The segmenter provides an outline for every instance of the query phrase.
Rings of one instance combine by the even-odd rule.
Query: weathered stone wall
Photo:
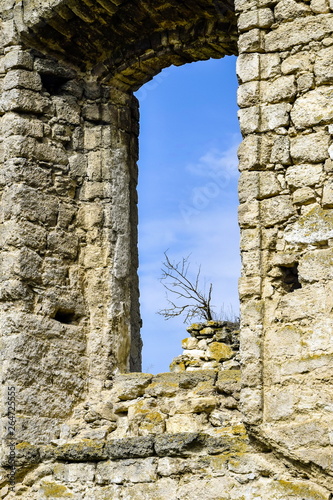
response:
[[[17,410],[24,420],[18,419],[18,431],[23,440],[33,437],[38,443],[59,435],[59,423],[70,414],[76,404],[90,393],[100,393],[106,380],[110,379],[116,367],[122,370],[140,369],[141,345],[139,330],[136,241],[136,200],[135,195],[137,147],[137,104],[134,98],[115,89],[111,89],[112,103],[109,88],[77,77],[75,72],[36,52],[9,45],[5,48],[1,63],[1,175],[0,179],[2,202],[0,238],[1,252],[1,291],[2,377],[3,387],[16,386],[20,393]]]
[[[21,443],[17,446],[17,463],[20,468],[20,482],[15,492],[21,499],[73,498],[82,500],[99,499],[124,500],[166,498],[185,500],[192,498],[234,500],[258,498],[262,499],[329,500],[331,496],[325,477],[318,472],[299,468],[297,464],[280,455],[248,434],[238,407],[240,384],[240,370],[222,363],[216,370],[195,369],[155,375],[139,373],[117,374],[112,386],[98,403],[89,402],[78,406],[72,417],[63,428],[62,436],[44,445]],[[11,498],[6,485],[0,492],[3,498]],[[201,325],[201,330],[213,329],[211,324]],[[194,324],[191,329],[198,334],[200,325]],[[226,329],[219,328],[219,333],[226,333]],[[209,357],[209,345],[206,350]]]
[[[96,0],[3,0],[0,9],[0,98],[1,280],[0,284],[1,340],[2,498],[75,498],[79,499],[192,498],[233,500],[278,499],[311,500],[332,498],[332,251],[332,90],[333,4],[327,0],[247,0],[204,2]],[[186,352],[172,366],[176,373],[156,375],[116,373],[140,369],[140,358],[136,234],[136,177],[138,109],[132,93],[166,66],[238,53],[240,123],[244,139],[239,151],[241,178],[239,184],[242,268],[239,290],[241,301],[240,355],[220,337],[206,343],[187,339],[184,343],[185,351],[205,351],[197,354]],[[9,469],[6,429],[8,421],[7,389],[10,385],[16,388],[17,492],[9,493],[5,475]]]
[[[333,15],[328,1],[299,2],[282,0],[278,2],[262,2],[262,8],[254,15],[253,2],[239,2],[242,12],[239,17],[240,41],[240,55],[238,60],[240,121],[245,138],[240,150],[240,223],[242,228],[243,274],[240,284],[242,303],[242,324],[241,335],[244,390],[242,394],[243,408],[247,421],[254,425],[256,433],[286,453],[306,463],[310,461],[332,474],[331,434],[332,430],[331,382],[332,378],[332,329],[333,321],[331,299],[332,275],[332,182],[331,137],[332,105],[330,99],[333,83],[330,65],[333,43]]]

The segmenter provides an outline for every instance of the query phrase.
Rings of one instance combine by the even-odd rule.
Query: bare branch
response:
[[[170,300],[167,293],[167,300],[171,307],[158,311],[158,313],[168,319],[185,314],[184,324],[196,317],[199,320],[213,320],[213,315],[211,302],[212,298],[212,284],[210,283],[208,294],[200,290],[200,281],[201,265],[199,268],[194,280],[192,280],[188,277],[189,273],[190,265],[189,261],[190,255],[183,257],[180,262],[172,262],[166,252],[164,252],[165,260],[163,264],[161,281],[166,290],[175,296],[177,300],[183,302],[179,306]]]

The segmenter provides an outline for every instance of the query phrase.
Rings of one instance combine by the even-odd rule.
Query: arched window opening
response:
[[[188,335],[181,316],[167,321],[156,312],[167,306],[164,288],[159,281],[165,250],[175,262],[188,255],[193,273],[201,266],[201,274],[208,284],[213,283],[213,303],[217,319],[233,318],[239,314],[237,283],[240,272],[239,233],[237,222],[237,184],[238,180],[237,159],[237,148],[241,140],[237,116],[236,94],[237,84],[235,66],[236,58],[232,56],[223,59],[206,61],[166,68],[150,82],[140,88],[136,95],[140,103],[139,205],[140,302],[143,325],[141,332],[143,340],[143,371],[155,373],[167,371],[171,360],[181,353],[181,340]]]

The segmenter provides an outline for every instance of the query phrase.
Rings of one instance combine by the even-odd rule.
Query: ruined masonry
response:
[[[0,9],[0,224],[1,440],[0,498],[30,500],[328,500],[333,498],[333,388],[333,0],[96,0],[1,0]],[[239,186],[242,268],[239,289],[241,304],[240,333],[223,323],[192,325],[183,352],[172,364],[170,373],[155,375],[141,373],[141,346],[137,267],[137,175],[139,112],[133,92],[167,66],[233,55],[237,55],[239,117],[243,138],[239,151],[241,177]],[[16,487],[11,492],[7,474],[11,472],[8,387],[15,387]]]

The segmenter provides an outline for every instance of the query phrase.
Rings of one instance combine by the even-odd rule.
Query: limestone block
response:
[[[67,122],[74,125],[79,125],[81,120],[80,119],[80,108],[75,97],[69,96],[63,97],[57,96],[52,97],[52,102],[55,104],[56,114],[58,118]]]
[[[244,252],[243,252],[241,256],[242,268],[244,275],[249,276],[254,276],[258,274],[258,263],[261,261],[260,250],[258,249],[250,251]]]
[[[265,102],[272,103],[276,103],[282,101],[292,101],[296,93],[296,89],[295,80],[294,76],[282,76],[273,81],[262,82],[261,87],[262,97]]]
[[[279,182],[275,173],[273,172],[259,172],[259,196],[261,199],[274,196],[281,192],[281,186]]]
[[[89,180],[94,181],[103,181],[102,170],[101,151],[90,151],[87,155],[87,162],[88,160],[87,169],[87,175]]]
[[[145,394],[154,397],[171,397],[175,395],[179,390],[179,384],[180,378],[178,374],[168,373],[159,374],[154,377],[151,382],[145,390]]]
[[[328,13],[330,10],[327,0],[311,0],[310,6],[313,12],[317,14],[324,13]]]
[[[84,132],[84,145],[85,149],[90,150],[96,149],[100,147],[102,143],[102,127],[100,126],[95,126],[93,127],[85,127]]]
[[[309,52],[302,52],[295,54],[288,57],[283,61],[281,65],[281,69],[282,73],[286,74],[299,73],[297,72],[311,71],[312,67],[310,56]]]
[[[70,175],[73,177],[81,177],[85,175],[87,170],[87,159],[86,155],[82,154],[77,154],[70,156],[68,159],[70,167]]]
[[[325,423],[315,418],[308,418],[296,423],[292,423],[276,426],[274,430],[271,434],[274,439],[280,444],[284,444],[288,442],[291,449],[294,449],[301,446],[308,446],[312,444],[319,446],[327,446],[329,443],[329,437]]]
[[[297,321],[303,318],[307,318],[311,317],[315,314],[318,315],[324,313],[326,300],[327,300],[325,288],[321,285],[317,284],[313,284],[312,286],[295,290],[291,293],[284,295],[280,302],[278,310],[276,312],[276,317],[279,319],[288,318],[289,322]]]
[[[260,211],[262,224],[266,227],[285,221],[296,213],[293,207],[289,195],[282,195],[266,199],[260,202]]]
[[[231,347],[223,343],[219,342],[213,342],[211,343],[210,343],[206,352],[207,357],[211,359],[213,359],[219,362],[230,359],[234,356],[234,352]]]
[[[184,432],[184,427],[181,433],[173,433],[160,435],[156,436],[155,441],[155,451],[158,456],[171,456],[188,455],[190,447],[194,444],[198,436],[197,432]],[[185,415],[179,415],[178,417],[189,417]],[[195,418],[191,414],[190,417]]]
[[[31,118],[26,118],[16,113],[6,113],[1,119],[0,124],[2,137],[4,138],[12,135],[21,136],[30,136],[38,138],[42,138],[44,134],[44,130],[43,123],[39,120]]]
[[[24,300],[23,310],[30,310],[34,298],[31,289],[27,283],[23,283],[21,279],[17,279],[13,276],[14,279],[9,279],[3,280],[0,284],[0,299],[3,301],[11,301]],[[7,273],[9,276],[9,269]]]
[[[132,483],[148,483],[157,481],[156,466],[157,468],[156,458],[148,458],[142,459],[136,458],[138,459],[129,459],[118,462],[113,462],[109,461],[105,462],[101,462],[97,464],[96,475],[96,480],[97,484],[107,484],[112,483],[117,484],[121,484],[128,481]]]
[[[187,500],[191,498],[193,499],[196,497],[201,500],[224,499],[221,496],[221,492],[237,491],[236,480],[232,478],[228,477],[213,477],[209,479],[203,479],[197,478],[193,479],[190,483],[186,484],[181,484],[178,490],[178,496],[179,500]],[[240,498],[238,491],[236,495]]]
[[[200,428],[199,424],[193,415],[189,414],[178,414],[168,418],[166,422],[166,432],[171,434],[175,434],[185,432],[195,432],[201,429]]]
[[[27,221],[22,221],[18,222],[11,220],[9,221],[5,221],[0,227],[0,245],[2,248],[8,246],[20,247],[25,246],[32,248],[32,249],[43,250],[46,245],[46,230],[42,227]]]
[[[326,183],[325,183],[323,191],[323,196],[322,203],[324,208],[332,208],[333,206],[333,181],[331,180],[330,180]]]
[[[42,281],[44,285],[56,285],[65,286],[67,283],[68,270],[68,266],[63,264],[62,260],[54,257],[46,257],[43,262],[42,275]]]
[[[13,215],[23,217],[32,222],[41,222],[51,226],[55,225],[57,221],[58,207],[58,202],[53,196],[40,192],[35,189],[22,185],[9,187],[3,196],[5,218],[9,218]]]
[[[198,340],[195,338],[192,337],[182,340],[182,348],[185,349],[189,350],[193,349],[197,349],[198,345]]]
[[[231,394],[235,392],[239,392],[240,388],[240,380],[241,374],[240,370],[225,370],[219,372],[218,378],[216,384],[218,391],[227,394]]]
[[[13,47],[12,50],[8,51],[5,55],[4,60],[4,70],[13,69],[20,69],[33,70],[33,59],[29,51],[24,51],[17,47]]]
[[[289,167],[286,172],[286,180],[289,185],[296,188],[300,188],[306,186],[313,186],[321,182],[323,171],[321,164],[302,164],[298,165]]]
[[[31,137],[27,137],[16,135],[12,135],[3,140],[3,160],[9,160],[14,157],[21,158],[34,158],[34,154],[36,147],[36,140]]]
[[[261,116],[260,131],[265,131],[272,130],[289,125],[290,118],[289,117],[289,113],[292,105],[285,103],[279,104],[273,104],[261,107]]]
[[[84,181],[80,193],[80,200],[85,201],[92,201],[96,199],[111,198],[112,194],[111,184],[108,182]]]
[[[319,205],[314,205],[306,214],[299,217],[297,221],[286,227],[284,234],[286,241],[293,244],[302,243],[311,244],[326,241],[333,237],[333,215],[331,211],[323,210]]]
[[[299,263],[299,273],[302,280],[310,282],[330,280],[333,279],[333,249],[329,248],[330,249],[315,250],[309,252],[302,257]]]
[[[255,0],[235,0],[235,7],[236,11],[244,11],[254,9],[252,8],[257,7],[257,4]]]
[[[253,80],[259,80],[259,69],[260,61],[259,54],[240,54],[237,60],[237,64],[236,68],[240,81],[244,83]]]
[[[260,140],[258,136],[254,135],[247,135],[242,142],[239,147],[238,151],[238,155],[240,162],[239,167],[241,171],[244,170],[250,169],[256,166],[260,165]]]
[[[16,27],[14,20],[9,18],[10,19],[8,19],[2,23],[2,39],[1,41],[4,47],[9,46],[17,46],[19,42],[19,39]]]
[[[25,248],[11,252],[7,252],[2,254],[1,259],[2,267],[4,276],[8,276],[15,275],[26,280],[31,281],[40,281],[40,270],[42,262],[42,259],[36,252],[26,248]]]
[[[240,108],[252,106],[257,104],[259,100],[259,81],[250,81],[239,86],[237,93],[237,98],[238,104]]]
[[[258,131],[260,119],[260,110],[259,106],[253,106],[241,109],[238,111],[238,115],[240,123],[241,130],[243,134],[251,134]]]
[[[332,319],[323,317],[324,318],[318,320],[313,328],[307,327],[302,336],[302,356],[310,358],[315,354],[321,355],[324,352],[331,355],[333,349],[332,326]],[[316,384],[321,385],[321,389],[316,393],[312,392],[313,387],[313,383],[309,386],[307,400],[300,400],[297,406],[307,409],[312,409],[314,404],[309,404],[308,400],[315,400],[315,405],[318,401],[318,394],[320,394],[320,402],[321,406],[327,406],[326,410],[332,408],[331,399],[329,393],[329,388],[322,386],[322,380],[320,377],[316,383]],[[312,276],[313,278],[315,273],[309,269],[308,264],[311,264],[311,257],[304,263],[304,275],[309,271],[309,282]],[[315,265],[318,269],[319,263],[320,265],[321,256],[315,255]],[[326,307],[330,307],[329,300]],[[329,255],[329,261],[331,261],[331,255]],[[324,273],[321,269],[321,277]],[[332,271],[330,270],[330,276],[332,275]],[[332,289],[329,285],[328,290]]]
[[[177,486],[178,482],[177,479],[171,478],[161,478],[153,484],[149,483],[139,483],[132,486],[128,485],[121,493],[121,497],[117,497],[113,496],[113,492],[108,498],[112,498],[114,500],[135,500],[149,500],[153,498],[163,500],[165,500],[173,498],[177,498]],[[100,496],[100,500],[103,500],[108,497],[104,497]]]
[[[73,223],[74,216],[76,215],[76,207],[71,206],[70,204],[60,203],[59,205],[58,226],[62,228],[63,229],[68,229],[68,226],[72,223]]]
[[[187,468],[190,468],[190,470],[195,470],[197,466],[196,460],[176,458],[172,457],[163,457],[158,460],[158,466],[157,471],[160,476],[165,477],[170,477],[171,475],[184,473]]]
[[[239,281],[239,293],[241,298],[255,296],[259,296],[260,294],[261,277],[250,277],[248,278],[240,278]]]
[[[49,497],[55,493],[58,497],[63,498],[71,498],[73,495],[70,489],[58,482],[56,482],[52,480],[47,480],[47,478],[43,479],[39,485],[39,489],[41,497],[42,498],[44,499]]]
[[[317,132],[309,134],[297,136],[291,139],[291,146],[290,150],[291,156],[294,162],[299,163],[309,162],[310,163],[319,163],[323,161],[328,158],[329,135],[324,132]]]
[[[120,400],[127,400],[134,399],[143,395],[146,387],[150,384],[152,379],[152,375],[148,374],[138,373],[133,374],[129,374],[117,375],[114,382],[113,392],[116,397]]]
[[[83,252],[83,264],[85,268],[90,268],[95,269],[101,267],[107,267],[107,249],[103,248],[99,245],[94,245],[90,244],[85,247]]]
[[[260,233],[258,229],[244,229],[242,232],[241,236],[240,245],[241,250],[246,251],[254,250],[255,249],[259,248],[260,240]]]
[[[239,199],[242,204],[248,200],[249,200],[258,198],[259,194],[259,176],[258,172],[246,171],[241,173],[238,186]]]
[[[71,483],[77,482],[81,482],[85,483],[94,481],[95,472],[95,468],[93,464],[77,464],[73,463],[71,464],[56,464],[54,468],[54,478],[58,481],[63,481]]]
[[[317,84],[322,84],[333,83],[333,71],[331,66],[330,61],[333,56],[333,47],[328,47],[321,50],[316,54],[316,58],[314,67],[314,71],[316,78]]]
[[[79,226],[86,230],[90,230],[101,225],[103,221],[103,208],[100,204],[94,203],[88,203],[79,209],[77,217],[78,222]]]
[[[7,72],[4,79],[3,85],[3,89],[6,91],[17,88],[21,88],[28,89],[38,92],[42,89],[42,85],[40,76],[37,72],[29,71],[21,69],[14,69]]]
[[[315,125],[330,123],[333,119],[333,110],[330,105],[333,94],[333,87],[330,86],[326,87],[320,87],[314,90],[309,91],[308,93],[296,99],[295,103],[291,112],[291,117],[294,124],[297,129],[301,129],[311,127]]]
[[[267,332],[267,336],[265,340],[266,353],[268,358],[275,358],[279,360],[290,357],[298,357],[301,355],[302,343],[302,338],[304,334],[304,330],[297,324],[296,325],[288,324],[282,324],[281,326],[274,328],[270,328]],[[268,376],[270,377],[269,371],[270,371],[271,362],[267,364]]]
[[[47,142],[43,143],[37,143],[34,152],[34,156],[37,160],[55,164],[58,165],[67,165],[68,161],[67,155],[62,148],[54,146]]]
[[[256,388],[257,389],[249,388],[242,389],[240,398],[241,408],[244,413],[246,421],[252,424],[258,423],[260,421],[262,409],[262,394],[260,389]]]
[[[286,136],[276,136],[274,139],[270,160],[271,163],[290,164],[290,139]]]
[[[240,205],[238,211],[239,223],[242,228],[249,227],[256,227],[259,223],[259,202],[256,200],[250,200]]]
[[[274,386],[265,391],[265,420],[270,421],[278,420],[283,419],[292,415],[294,411],[295,401],[297,397],[296,393],[293,386],[289,387],[284,387],[282,388]]]
[[[261,51],[263,42],[262,41],[261,33],[260,29],[251,29],[251,30],[244,33],[239,36],[239,47],[241,47],[241,52],[245,52],[250,53],[257,52]]]
[[[303,10],[304,5],[291,0],[285,0],[278,4],[279,8],[283,8],[287,9],[286,18],[289,16],[296,19],[288,23],[281,23],[275,30],[270,32],[265,37],[264,44],[266,52],[275,52],[287,50],[299,44],[306,44],[330,35],[333,28],[333,18],[324,14],[313,16],[300,18],[303,12],[297,13],[297,7],[301,8],[305,15],[308,10],[308,6]],[[289,13],[290,6],[293,12]]]
[[[183,351],[183,355],[188,356],[191,358],[198,359],[204,358],[205,356],[205,351],[201,349],[193,349],[191,350],[185,350]]]
[[[244,12],[239,16],[238,21],[238,28],[240,31],[244,31],[255,28],[269,28],[272,24],[274,20],[273,14],[270,8],[264,8],[256,11],[256,10]]]
[[[304,16],[310,13],[311,11],[309,7],[303,3],[298,3],[293,0],[281,0],[276,6],[274,12],[275,20],[279,22],[280,21],[284,21],[296,19],[300,17]]]
[[[110,458],[114,459],[119,458],[123,459],[126,458],[133,458],[138,457],[142,458],[152,456],[154,453],[154,444],[152,436],[145,436],[143,437],[133,437],[122,439],[111,439],[106,443],[105,448],[106,455]]]
[[[297,79],[297,88],[299,93],[304,93],[314,88],[314,77],[312,73],[307,73],[300,75]]]
[[[65,258],[75,259],[78,251],[78,239],[75,234],[59,230],[57,231],[53,231],[48,234],[48,246],[50,250],[57,253],[62,256],[67,257]]]
[[[293,203],[296,205],[305,205],[314,202],[316,198],[315,193],[311,188],[307,187],[303,187],[298,189],[293,193],[292,199],[293,197]]]
[[[260,54],[260,75],[261,79],[273,78],[281,74],[281,66],[280,64],[281,58],[279,54]]]
[[[49,104],[49,99],[43,96],[36,92],[30,90],[24,89],[11,89],[13,90],[6,91],[2,93],[0,101],[0,106],[3,110],[8,111],[28,112],[30,113],[39,114],[43,113]]]

